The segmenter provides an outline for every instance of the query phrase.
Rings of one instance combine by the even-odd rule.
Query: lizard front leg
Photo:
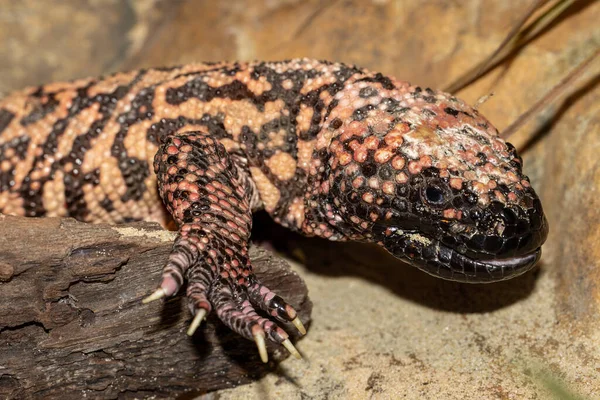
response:
[[[262,361],[268,361],[264,338],[283,345],[295,356],[300,356],[291,343],[286,332],[270,320],[257,315],[254,306],[259,307],[280,321],[292,321],[303,334],[305,331],[293,308],[261,283],[253,273],[248,253],[248,244],[252,221],[250,202],[253,188],[249,187],[251,181],[243,170],[235,164],[221,143],[202,132],[187,132],[165,137],[155,157],[154,167],[163,201],[179,227],[179,232],[163,274],[159,287],[145,302],[175,294],[187,279],[187,294],[191,311],[195,316],[188,332],[192,336],[206,314],[214,309],[221,321],[234,331],[246,338],[256,341]]]

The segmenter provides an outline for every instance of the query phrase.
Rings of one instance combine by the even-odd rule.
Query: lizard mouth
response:
[[[454,250],[450,250],[452,254],[449,264],[438,263],[437,265],[426,264],[417,267],[428,273],[444,279],[462,282],[475,283],[486,283],[507,280],[523,274],[533,268],[539,260],[541,256],[541,247],[534,251],[521,255],[501,259],[479,260],[470,258]]]
[[[505,258],[474,259],[451,248],[434,239],[427,238],[419,234],[413,234],[406,237],[386,241],[384,247],[395,256],[405,260],[414,266],[429,274],[443,279],[468,283],[490,283],[510,279],[523,274],[533,268],[539,260],[542,254],[541,247],[529,252]]]

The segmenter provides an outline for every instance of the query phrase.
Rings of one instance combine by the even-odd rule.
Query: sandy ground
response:
[[[586,336],[559,322],[556,317],[555,284],[543,267],[551,261],[544,257],[541,269],[514,280],[493,285],[465,285],[437,280],[395,260],[370,246],[351,244],[329,244],[319,241],[305,241],[308,251],[323,259],[324,269],[331,268],[328,275],[293,262],[295,270],[306,280],[314,306],[313,321],[308,334],[297,346],[305,358],[302,362],[290,358],[281,364],[278,370],[256,383],[218,393],[218,399],[400,399],[565,399],[567,390],[590,399],[600,398],[600,335]]]

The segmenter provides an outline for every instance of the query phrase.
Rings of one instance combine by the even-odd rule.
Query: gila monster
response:
[[[477,110],[449,94],[414,85],[353,66],[305,58],[278,62],[205,63],[118,73],[107,77],[49,84],[16,92],[0,100],[0,213],[32,217],[48,216],[73,217],[81,221],[115,223],[137,220],[177,223],[178,234],[157,290],[146,301],[176,294],[185,281],[193,321],[188,333],[192,334],[207,313],[214,309],[220,320],[243,337],[256,340],[262,359],[266,361],[265,339],[281,344],[298,356],[285,331],[270,319],[259,316],[256,307],[278,321],[293,321],[302,334],[306,332],[294,309],[255,277],[247,252],[253,211],[263,208],[280,225],[309,236],[377,243],[397,257],[435,276],[462,282],[491,282],[516,277],[535,266],[549,230],[540,201],[522,170],[522,161],[513,146],[498,137],[498,132]]]

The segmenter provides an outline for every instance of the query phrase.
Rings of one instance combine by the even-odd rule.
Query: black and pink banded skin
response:
[[[69,216],[88,222],[120,223],[135,220],[158,221],[167,227],[173,220],[180,229],[159,287],[167,295],[174,295],[186,280],[192,313],[214,310],[226,325],[248,339],[261,335],[279,344],[288,336],[275,322],[256,313],[256,307],[265,310],[274,320],[289,321],[296,317],[296,311],[255,277],[248,255],[252,211],[264,208],[276,222],[308,236],[378,243],[397,257],[433,275],[462,282],[492,282],[511,278],[531,269],[538,260],[549,229],[540,202],[522,168],[522,161],[513,146],[498,137],[498,132],[478,111],[450,94],[423,88],[354,66],[306,59],[275,62],[207,63],[120,73],[102,78],[49,84],[13,93],[0,100],[0,213],[27,216]]]

